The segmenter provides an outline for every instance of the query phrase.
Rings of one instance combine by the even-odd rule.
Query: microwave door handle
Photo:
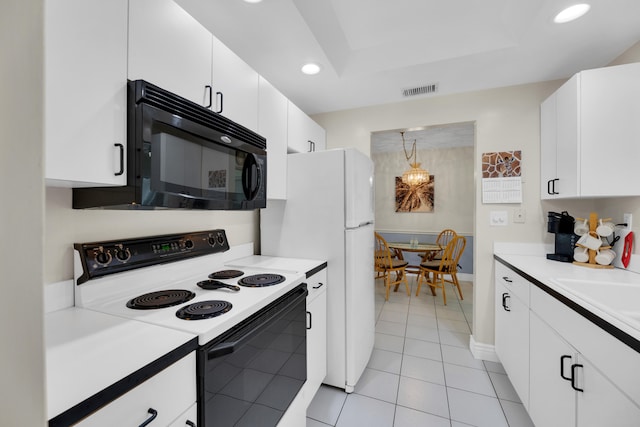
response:
[[[308,293],[305,288],[305,291],[292,298],[285,306],[280,308],[277,312],[271,314],[264,319],[260,318],[250,321],[238,332],[240,334],[243,330],[247,332],[237,338],[231,337],[235,341],[227,341],[217,344],[207,351],[207,359],[209,360],[221,357],[234,352],[240,348],[244,344],[255,336],[263,331],[284,315],[289,312],[298,304],[304,301]]]

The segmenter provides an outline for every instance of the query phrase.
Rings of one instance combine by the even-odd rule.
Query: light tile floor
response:
[[[376,335],[374,349],[367,367],[352,394],[348,394],[339,389],[323,385],[307,410],[307,427],[351,427],[355,426],[380,427],[534,427],[503,369],[499,363],[487,362],[474,359],[469,349],[469,338],[472,328],[472,312],[473,290],[471,282],[461,282],[464,300],[460,300],[451,285],[447,285],[448,306],[443,305],[441,290],[434,298],[428,287],[423,287],[419,296],[415,296],[415,275],[409,275],[412,293],[408,297],[403,289],[391,293],[389,301],[384,301],[384,287],[381,279],[376,280]]]

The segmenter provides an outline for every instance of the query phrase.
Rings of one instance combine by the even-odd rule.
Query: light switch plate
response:
[[[506,211],[491,211],[490,214],[490,226],[507,226],[508,224],[508,212]]]

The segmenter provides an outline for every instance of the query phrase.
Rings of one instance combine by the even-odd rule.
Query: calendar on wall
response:
[[[521,150],[510,151],[483,153],[482,158],[482,203],[486,204],[499,203],[522,203]]]

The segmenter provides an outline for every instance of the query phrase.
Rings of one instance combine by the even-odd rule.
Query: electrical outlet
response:
[[[514,209],[513,222],[516,223],[525,223],[525,210],[524,208]]]
[[[632,229],[632,214],[630,213],[626,213],[624,214],[623,215],[623,223],[627,223],[626,228],[630,230]]]

